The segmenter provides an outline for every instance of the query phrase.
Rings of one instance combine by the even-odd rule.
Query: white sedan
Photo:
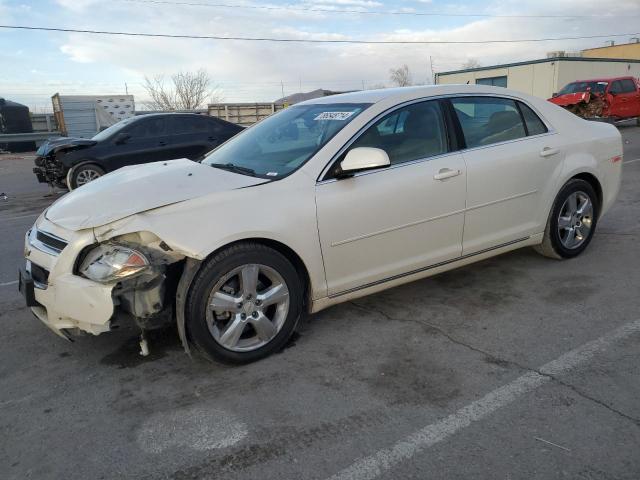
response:
[[[547,256],[560,259],[578,256],[589,245],[598,221],[616,199],[621,177],[622,144],[619,132],[611,125],[585,121],[546,101],[502,88],[468,85],[449,85],[366,91],[311,100],[286,109],[249,128],[210,153],[201,163],[179,160],[125,167],[67,194],[44,212],[26,236],[26,265],[20,272],[20,287],[35,316],[64,338],[78,331],[100,334],[132,321],[143,331],[176,322],[185,350],[195,347],[210,358],[227,362],[249,362],[283,348],[303,314],[530,245]]]

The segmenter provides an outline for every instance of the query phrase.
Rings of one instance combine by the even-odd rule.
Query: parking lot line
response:
[[[343,470],[332,476],[329,480],[359,480],[374,479],[385,471],[409,459],[423,450],[445,440],[459,431],[480,420],[553,379],[557,376],[567,372],[584,363],[616,342],[640,331],[640,320],[636,320],[566,353],[536,370],[526,373],[510,383],[490,392],[480,399],[465,406],[454,413],[433,424],[428,425],[404,438],[388,448],[380,450],[372,455],[362,458]]]
[[[640,161],[640,157],[639,159],[635,159],[622,162],[624,163],[622,164],[627,164],[634,163]]]
[[[34,218],[39,216],[41,214],[37,213],[39,214],[31,214],[13,217],[10,217],[6,219],[3,220],[7,221],[10,221],[28,218]]]
[[[16,280],[14,281],[12,281],[0,283],[0,287],[2,287],[14,285],[18,283],[18,281]]]

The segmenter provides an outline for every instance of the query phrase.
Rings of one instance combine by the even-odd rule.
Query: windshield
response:
[[[370,104],[315,104],[289,107],[269,117],[233,138],[209,154],[201,163],[219,168],[225,168],[239,173],[273,179],[285,176],[299,168],[332,138],[338,132]]]
[[[104,140],[117,133],[136,119],[136,117],[132,117],[120,121],[113,125],[98,133],[92,137],[92,140],[100,141]]]
[[[558,93],[560,95],[586,92],[589,88],[591,92],[603,94],[605,91],[607,86],[607,82],[574,82],[567,85],[561,89]]]

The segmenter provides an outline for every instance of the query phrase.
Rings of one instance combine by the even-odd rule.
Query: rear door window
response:
[[[630,79],[624,79],[620,81],[621,85],[622,93],[631,93],[636,91],[636,87],[634,82]]]
[[[168,122],[169,126],[168,131],[170,135],[182,135],[191,134],[206,133],[207,131],[206,119],[201,119],[197,117],[187,116],[168,116]]]
[[[615,80],[617,81],[612,82],[609,92],[612,93],[616,94],[623,93],[623,86],[621,81],[619,80]]]
[[[514,100],[494,97],[464,97],[452,99],[453,108],[461,126],[466,143],[467,149],[526,137],[526,130],[519,111]]]

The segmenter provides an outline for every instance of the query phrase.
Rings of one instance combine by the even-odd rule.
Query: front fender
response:
[[[186,320],[185,315],[186,303],[189,289],[202,263],[200,260],[189,258],[187,258],[185,266],[176,291],[176,322],[179,335],[183,348],[188,355],[191,355],[189,343],[186,331]]]

